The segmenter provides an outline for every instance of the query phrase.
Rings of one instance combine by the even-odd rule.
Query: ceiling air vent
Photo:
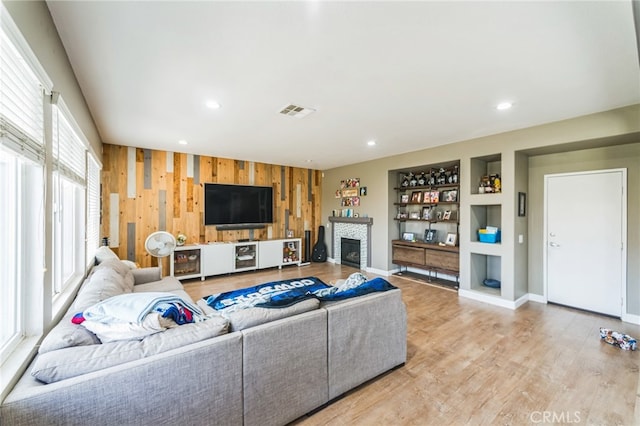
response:
[[[292,104],[289,104],[280,110],[279,112],[284,115],[291,116],[297,118],[302,118],[316,111],[313,109],[304,107]]]

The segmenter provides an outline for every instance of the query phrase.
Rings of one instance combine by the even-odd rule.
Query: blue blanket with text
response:
[[[396,288],[384,279],[377,277],[363,283],[354,288],[350,288],[346,290],[330,292],[334,288],[315,277],[305,277],[262,284],[255,286],[212,295],[204,297],[207,304],[212,308],[219,311],[231,311],[251,307],[278,308],[290,306],[296,303],[309,298],[316,298],[322,301],[335,301],[363,295],[373,292],[385,291]]]

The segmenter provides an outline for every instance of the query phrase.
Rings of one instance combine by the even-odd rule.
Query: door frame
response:
[[[627,313],[627,269],[628,265],[627,252],[627,168],[616,168],[614,169],[609,169],[574,172],[556,173],[544,175],[543,212],[543,294],[544,302],[548,303],[548,270],[547,259],[549,243],[548,238],[548,201],[547,199],[549,180],[551,178],[567,176],[588,175],[594,175],[608,173],[621,173],[621,177],[622,205],[621,204],[622,224],[621,234],[622,239],[621,262],[621,275],[621,319],[624,320]]]

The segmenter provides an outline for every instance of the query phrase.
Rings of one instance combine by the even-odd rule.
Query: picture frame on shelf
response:
[[[445,245],[450,246],[456,246],[457,240],[457,234],[455,233],[448,233],[445,240]]]
[[[420,191],[413,191],[411,195],[411,202],[414,203],[420,203],[422,198],[422,192]]]
[[[401,203],[408,203],[409,201],[409,194],[401,194]]]
[[[427,202],[433,204],[437,204],[439,201],[439,191],[425,191],[424,196],[424,200],[425,204]]]
[[[422,219],[425,220],[429,220],[432,218],[431,207],[429,206],[424,206],[422,209]]]
[[[397,219],[406,219],[407,217],[407,213],[405,212],[398,212],[397,217]]]
[[[409,218],[412,219],[420,219],[420,213],[416,211],[413,211],[409,213]]]
[[[427,229],[426,231],[425,229],[424,241],[427,243],[436,243],[437,241],[437,231],[434,229]]]
[[[415,234],[411,232],[404,232],[402,235],[402,239],[403,241],[414,242],[415,240]]]
[[[446,202],[457,202],[458,200],[457,196],[458,191],[456,190],[449,190],[447,191],[443,191],[443,201]]]
[[[442,220],[446,221],[451,220],[451,214],[452,214],[451,210],[446,210],[443,212],[442,219]]]

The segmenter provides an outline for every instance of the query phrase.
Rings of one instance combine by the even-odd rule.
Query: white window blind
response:
[[[87,263],[90,263],[94,256],[96,250],[99,246],[100,240],[100,167],[92,155],[87,154],[87,215],[86,238],[86,257]]]
[[[10,41],[3,30],[0,34],[0,143],[17,153],[40,163],[44,162],[43,95],[43,88],[38,78],[24,59]]]
[[[53,149],[54,167],[64,176],[81,184],[85,185],[86,161],[86,149],[84,144],[65,117],[60,108],[53,106]]]

